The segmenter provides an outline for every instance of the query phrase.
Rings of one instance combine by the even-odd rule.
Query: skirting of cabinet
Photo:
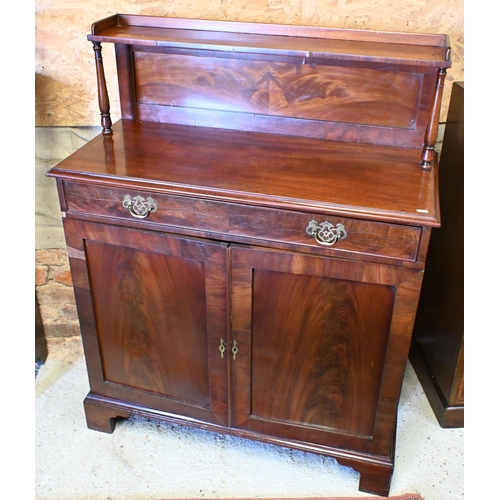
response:
[[[354,453],[348,450],[340,449],[334,449],[320,445],[274,437],[234,428],[225,427],[193,419],[188,419],[149,408],[103,397],[89,393],[85,399],[84,404],[88,428],[102,432],[110,433],[114,431],[117,421],[135,415],[146,418],[151,418],[171,423],[189,426],[218,433],[223,433],[244,438],[335,458],[339,464],[350,467],[360,473],[359,490],[370,493],[377,491],[379,495],[388,496],[394,467],[392,458],[374,456]],[[394,454],[395,434],[395,428],[392,440],[392,449]]]

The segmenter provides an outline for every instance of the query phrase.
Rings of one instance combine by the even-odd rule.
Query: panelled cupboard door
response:
[[[89,374],[91,394],[128,402],[142,407],[185,416],[227,426],[228,420],[227,355],[222,358],[219,348],[222,340],[226,344],[227,330],[227,245],[129,228],[65,219],[64,223]]]
[[[296,440],[390,457],[398,401],[411,335],[413,320],[412,308],[417,301],[421,272],[393,266],[311,256],[289,252],[231,246],[232,343],[238,350],[232,364],[233,425],[239,428],[279,437],[284,440]]]

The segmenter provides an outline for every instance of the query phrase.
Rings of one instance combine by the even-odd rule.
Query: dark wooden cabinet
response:
[[[442,226],[433,233],[430,241],[427,262],[427,269],[423,284],[416,320],[410,358],[435,414],[441,426],[445,428],[464,427],[464,243],[465,239],[464,228],[464,82],[454,82],[443,141],[439,167]]]
[[[393,469],[397,410],[431,230],[440,224],[434,149],[445,73],[451,63],[446,35],[420,35],[117,15],[95,23],[89,36],[94,45],[103,133],[48,172],[57,182],[91,389],[84,403],[89,428],[111,432],[116,418],[137,414],[328,455],[360,472],[360,490],[388,496]],[[100,42],[115,43],[122,119],[112,124]]]

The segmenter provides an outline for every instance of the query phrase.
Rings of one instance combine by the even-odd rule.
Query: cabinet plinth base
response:
[[[393,471],[393,469],[380,471],[361,473],[359,485],[359,491],[387,497],[389,494]]]
[[[133,415],[204,430],[238,437],[321,455],[333,458],[342,466],[350,467],[360,473],[359,490],[364,492],[382,496],[388,496],[394,467],[393,459],[388,457],[382,457],[348,451],[311,443],[289,440],[261,434],[246,430],[227,427],[216,424],[194,420],[133,404],[89,393],[84,402],[87,424],[90,429],[110,433],[114,431],[117,419],[125,419]]]
[[[116,423],[117,418],[121,418],[125,419],[131,416],[131,412],[112,406],[101,403],[94,399],[90,393],[84,400],[84,407],[88,429],[109,433],[113,433]]]
[[[389,495],[393,472],[394,467],[389,465],[383,466],[379,465],[358,463],[354,464],[346,462],[339,458],[338,461],[341,465],[348,465],[360,473],[359,488],[358,486],[359,491],[386,497]]]

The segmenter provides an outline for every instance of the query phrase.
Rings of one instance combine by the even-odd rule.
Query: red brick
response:
[[[66,304],[61,307],[59,311],[61,320],[64,321],[70,321],[68,322],[78,321],[78,317],[77,312],[76,305],[72,304]]]
[[[44,285],[47,283],[48,277],[48,268],[45,266],[36,266],[35,269],[35,286],[39,286]]]
[[[74,304],[75,302],[73,287],[69,287],[53,281],[49,281],[46,285],[37,287],[37,295],[40,305],[58,305],[60,306],[68,304]]]
[[[65,270],[53,269],[51,271],[51,276],[54,280],[55,282],[60,283],[67,286],[72,286],[72,279],[71,274],[69,270]]]
[[[64,323],[50,323],[44,324],[45,333],[48,338],[55,337],[71,337],[80,335],[80,326],[78,322],[68,322]]]
[[[78,322],[78,318],[76,309],[75,305],[67,304],[41,304],[40,307],[40,311],[44,325],[53,324],[65,324],[67,323],[72,324]]]
[[[60,266],[65,265],[68,261],[67,251],[63,249],[36,249],[35,252],[35,260],[36,264],[42,265],[53,266]]]
[[[35,251],[35,274],[36,290],[46,337],[68,337],[80,335],[80,331],[74,296],[72,279],[69,267],[69,262],[66,250],[62,249],[40,249]]]

